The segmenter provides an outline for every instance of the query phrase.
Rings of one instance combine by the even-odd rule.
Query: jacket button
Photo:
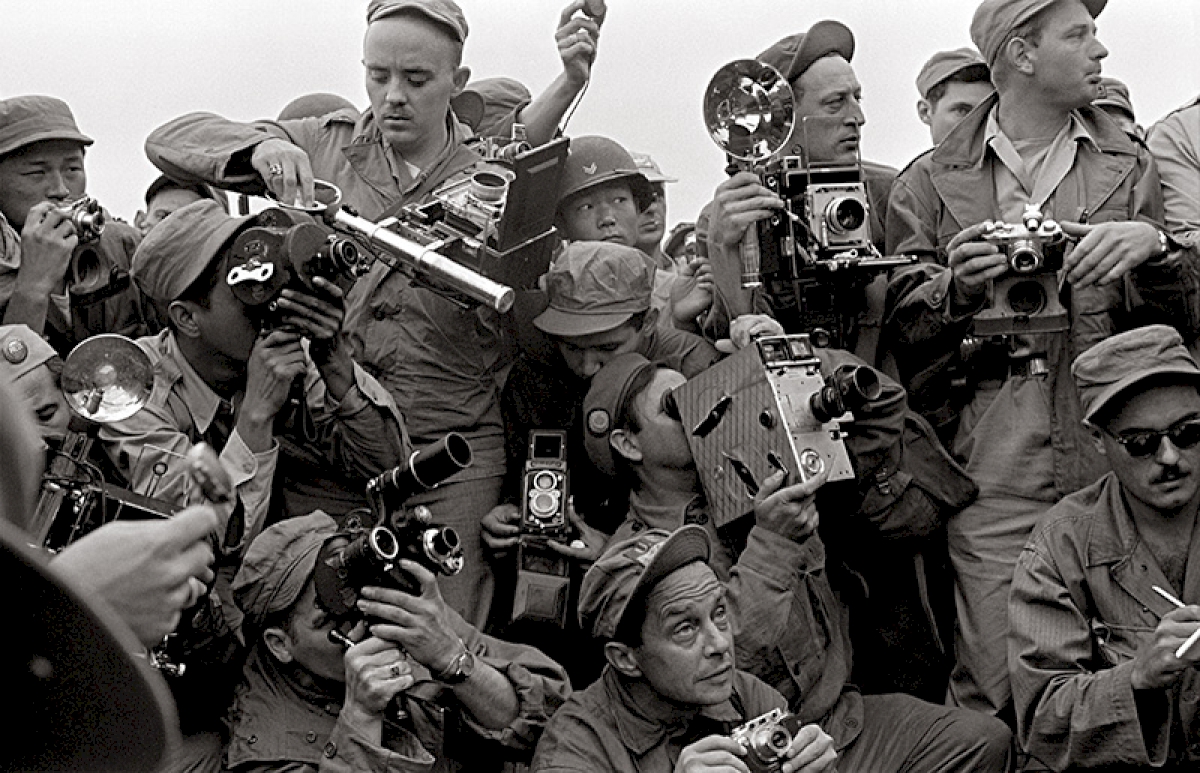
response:
[[[641,531],[644,525],[639,521],[634,520],[631,525],[631,529],[636,532]]]
[[[851,717],[846,720],[846,726],[852,729],[857,729],[859,725],[859,721],[855,718]]]
[[[305,738],[308,743],[313,743],[317,740],[317,735],[314,731],[310,731],[306,734]]]
[[[325,745],[323,752],[325,757],[330,759],[336,756],[337,750],[336,745],[332,742],[330,742]]]
[[[247,742],[248,744],[252,745],[256,743],[258,739],[257,740],[257,736],[252,734],[252,735],[248,737]]]
[[[795,675],[799,675],[802,670],[802,664],[799,662],[795,662],[797,663],[792,664],[792,670]]]
[[[381,321],[387,318],[387,313],[382,308],[378,308],[373,311],[373,318],[378,321]]]

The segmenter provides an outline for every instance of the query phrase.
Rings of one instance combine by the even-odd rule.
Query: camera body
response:
[[[681,385],[672,392],[717,529],[747,513],[747,495],[754,496],[765,479],[779,470],[787,471],[792,483],[806,480],[827,471],[829,481],[852,480],[856,476],[845,443],[841,425],[852,418],[851,413],[878,397],[882,389],[877,372],[867,366],[845,365],[825,374],[810,337],[802,334],[763,337]]]
[[[730,737],[739,743],[746,752],[743,761],[752,773],[774,773],[781,770],[786,759],[784,755],[802,726],[799,716],[778,708],[749,721],[731,731]]]
[[[483,143],[479,148],[491,157],[448,181],[434,192],[430,201],[404,207],[395,217],[382,220],[379,225],[467,267],[489,279],[516,289],[532,289],[548,267],[558,240],[554,222],[560,180],[570,142],[564,137],[532,149],[518,137],[507,143]],[[437,286],[436,279],[421,277],[434,289],[454,297],[453,290]]]
[[[1058,273],[1063,267],[1067,238],[1056,221],[1044,218],[1036,207],[1027,206],[1020,224],[994,223],[981,239],[995,245],[1005,253],[1009,267],[1007,273],[993,281],[988,306],[975,316],[973,332],[980,336],[1005,335],[1062,331],[1069,328],[1069,315],[1059,299]]]
[[[570,584],[569,564],[566,558],[551,551],[546,544],[548,540],[566,542],[573,531],[566,512],[569,495],[569,476],[566,457],[567,433],[561,430],[533,429],[530,433],[528,456],[525,465],[520,506],[521,514],[518,550],[518,570],[511,622],[526,620],[551,623],[565,628]]]
[[[806,167],[799,156],[785,156],[765,166],[760,175],[763,185],[783,199],[785,207],[757,224],[763,273],[789,271],[797,277],[805,270],[836,259],[853,250],[853,257],[871,252],[870,207],[860,165]]]
[[[313,279],[320,276],[346,291],[370,266],[370,259],[366,260],[354,241],[321,225],[305,214],[274,208],[260,212],[252,225],[241,232],[234,240],[225,260],[225,277],[235,296],[247,307],[271,311],[283,288],[290,287],[310,294],[317,293]]]
[[[69,219],[80,243],[90,242],[99,238],[103,231],[106,223],[106,217],[101,206],[96,199],[86,195],[65,206],[58,208],[61,213]]]

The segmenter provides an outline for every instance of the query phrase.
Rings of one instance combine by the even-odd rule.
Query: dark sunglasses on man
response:
[[[1110,434],[1125,450],[1133,458],[1143,458],[1156,454],[1164,437],[1168,438],[1177,449],[1185,450],[1193,447],[1200,443],[1200,419],[1185,419],[1164,430],[1152,430],[1128,432],[1115,435]]]

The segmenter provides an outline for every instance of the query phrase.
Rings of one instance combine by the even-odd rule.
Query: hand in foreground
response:
[[[346,690],[343,710],[355,711],[366,717],[381,715],[393,697],[414,684],[411,664],[405,659],[404,653],[392,642],[371,636],[347,649],[344,655],[345,681]]]
[[[1135,656],[1131,680],[1134,690],[1160,689],[1172,685],[1186,669],[1200,663],[1200,643],[1194,644],[1180,659],[1175,656],[1177,650],[1200,625],[1200,606],[1189,605],[1171,611],[1161,619],[1151,638],[1142,643]]]
[[[589,78],[591,69],[596,57],[599,33],[604,16],[604,0],[572,0],[561,12],[558,26],[555,36],[564,74],[571,83],[581,87]],[[597,6],[601,9],[597,17],[593,17],[593,6]]]
[[[787,476],[784,471],[777,471],[764,481],[754,499],[755,524],[795,542],[802,542],[815,531],[819,523],[819,516],[815,502],[815,492],[827,481],[828,473],[823,471],[820,475],[800,483],[784,486]]]
[[[244,415],[254,422],[270,423],[287,400],[293,381],[306,372],[306,362],[299,333],[277,328],[259,336],[253,347],[247,366],[246,396],[238,413],[239,426]]]
[[[1088,225],[1066,222],[1060,224],[1065,234],[1080,240],[1066,256],[1064,267],[1068,281],[1077,289],[1097,284],[1104,285],[1117,281],[1128,272],[1160,253],[1161,247],[1157,228],[1148,223],[1139,221],[1122,221]]]
[[[43,201],[30,208],[21,232],[21,250],[22,262],[18,274],[19,280],[43,290],[47,293],[59,291],[67,272],[72,254],[78,243],[76,232],[69,218],[63,214],[54,202]]]
[[[730,324],[730,338],[718,340],[714,345],[718,350],[727,354],[731,354],[747,346],[756,338],[763,336],[785,335],[784,328],[778,321],[766,314],[744,314],[735,318]]]
[[[546,543],[549,548],[560,555],[573,559],[588,565],[595,562],[601,554],[608,540],[608,535],[588,525],[582,517],[578,515],[574,507],[572,497],[567,501],[566,512],[568,521],[578,536],[568,544],[550,540]]]
[[[983,222],[969,227],[959,232],[947,245],[948,263],[952,271],[953,285],[952,302],[958,306],[968,306],[973,304],[987,288],[989,282],[1005,274],[1008,270],[1007,256],[994,244],[981,240],[982,235],[991,231],[991,223]]]
[[[400,646],[416,661],[435,675],[447,669],[460,651],[460,639],[451,627],[451,614],[440,593],[436,578],[428,569],[413,561],[404,559],[399,562],[400,569],[416,579],[420,587],[420,595],[412,595],[396,589],[369,586],[362,589],[357,608],[369,618],[375,618],[368,629],[372,635]]]
[[[737,250],[747,230],[753,223],[770,217],[773,211],[783,207],[783,201],[769,189],[762,185],[758,175],[744,170],[732,176],[717,186],[709,215],[708,244]]]
[[[713,299],[713,278],[712,269],[707,259],[695,258],[682,268],[672,283],[670,294],[674,321],[685,326],[694,326],[697,317],[707,312],[712,305]]]
[[[92,591],[110,604],[146,646],[153,646],[177,628],[183,611],[191,607],[207,590],[214,577],[211,567],[214,557],[211,545],[219,527],[219,518],[211,506],[188,507],[170,519],[139,521],[114,520],[70,545],[51,561],[52,568],[77,586]]]
[[[481,520],[481,537],[484,544],[496,557],[502,556],[517,545],[520,531],[520,510],[513,504],[501,504],[491,509]]]
[[[314,175],[309,157],[306,152],[291,142],[278,138],[270,138],[255,146],[251,158],[251,165],[260,176],[268,189],[279,202],[291,205],[308,205],[314,202]]]

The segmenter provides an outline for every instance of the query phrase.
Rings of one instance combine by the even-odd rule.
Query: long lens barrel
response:
[[[374,222],[339,209],[332,214],[333,222],[363,235],[372,243],[400,261],[451,287],[478,302],[486,305],[501,313],[507,312],[512,307],[515,296],[513,289],[498,283],[439,253],[434,248],[406,238]]]
[[[813,414],[820,422],[830,421],[849,411],[855,411],[881,395],[882,387],[877,373],[870,366],[843,365],[827,377],[824,386],[810,398],[810,404]]]
[[[383,473],[370,481],[367,488],[369,494],[377,494],[385,498],[390,506],[397,506],[416,494],[430,489],[471,464],[473,457],[469,442],[458,433],[449,433],[436,443],[412,455],[406,462]]]

